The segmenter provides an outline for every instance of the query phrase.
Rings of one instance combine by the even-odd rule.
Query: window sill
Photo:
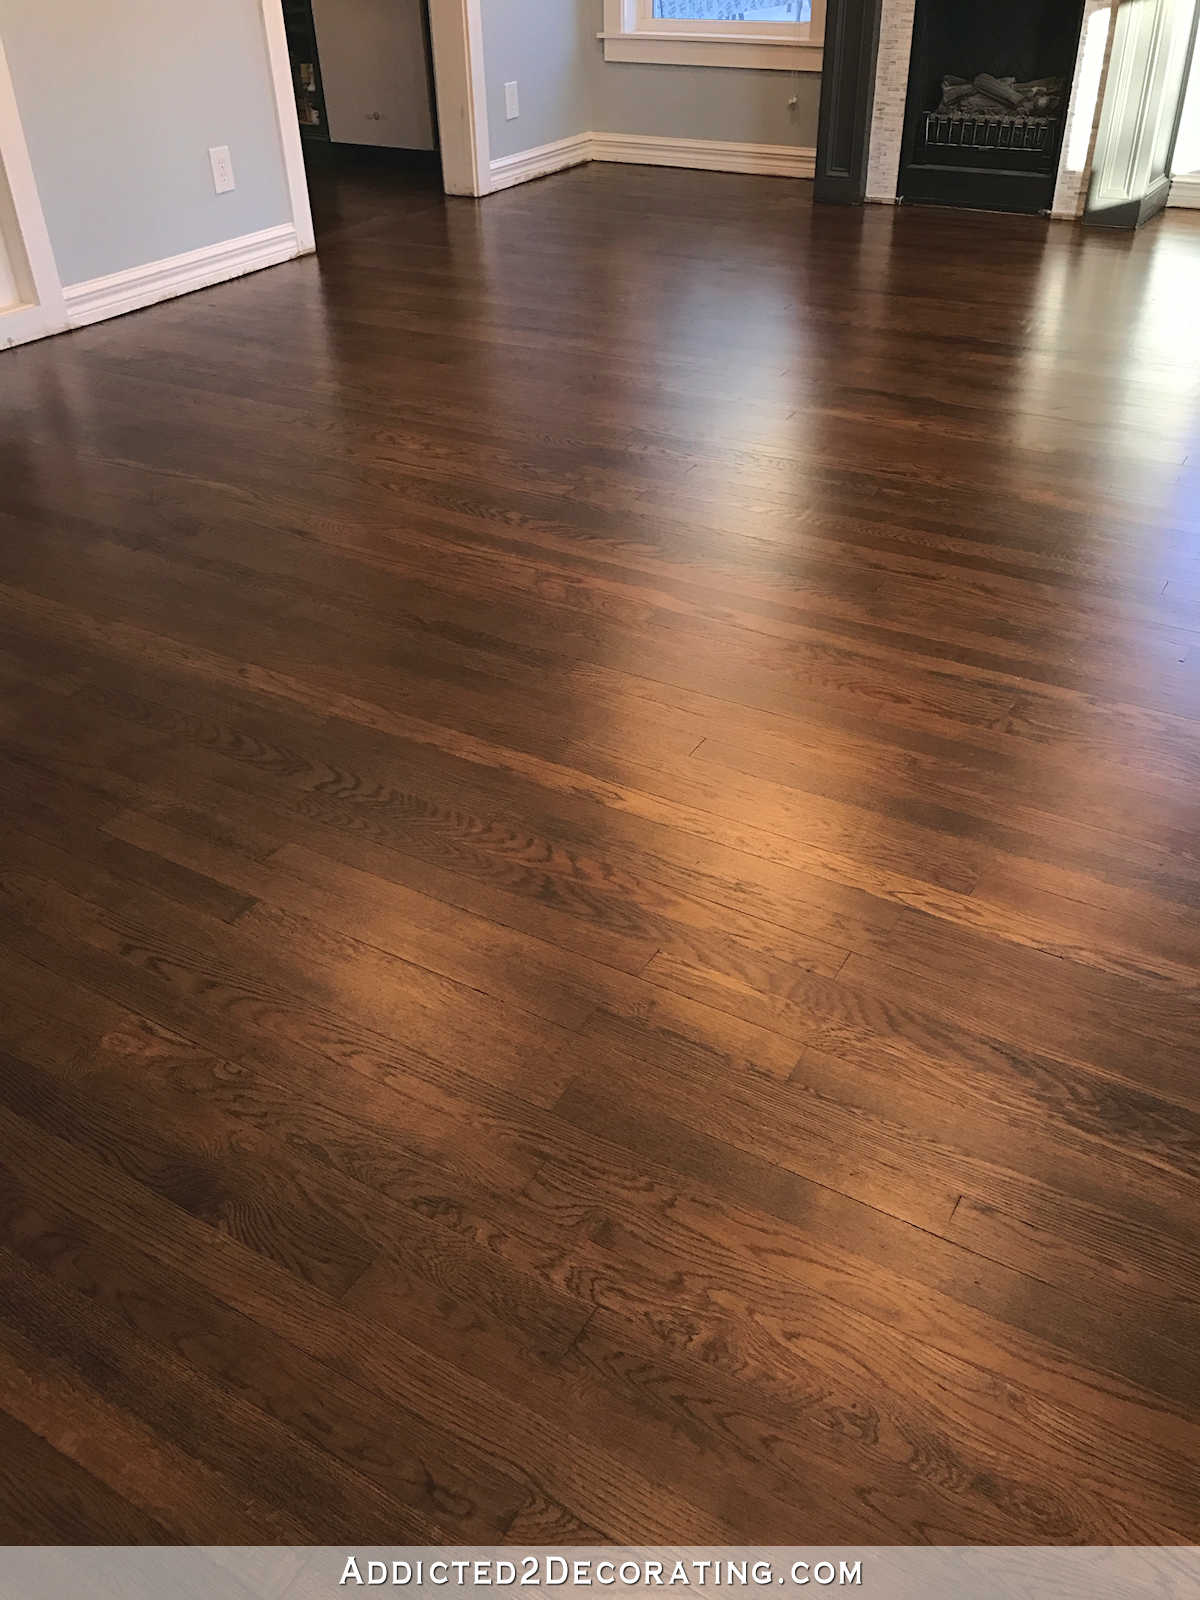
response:
[[[643,31],[634,33],[601,33],[606,62],[680,65],[822,72],[823,49],[821,42],[802,42],[763,38],[731,39]]]

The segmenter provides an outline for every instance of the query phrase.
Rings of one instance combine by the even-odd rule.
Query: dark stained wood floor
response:
[[[1200,1542],[1200,219],[1173,213],[1131,239],[1014,217],[812,210],[806,184],[595,165],[473,205],[382,173],[321,180],[322,256],[0,359],[0,1541],[404,1542]]]

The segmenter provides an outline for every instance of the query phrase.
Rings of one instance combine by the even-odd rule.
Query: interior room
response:
[[[664,1559],[719,1559],[711,1585],[857,1585],[885,1594],[1188,1594],[1200,1571],[1200,651],[1200,63],[1193,0],[216,0],[0,1],[0,1529],[13,1593],[311,1595],[363,1584],[439,1588],[430,1561],[481,1561],[449,1584],[658,1587]]]

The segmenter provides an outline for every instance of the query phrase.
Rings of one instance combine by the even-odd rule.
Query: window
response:
[[[746,67],[821,71],[825,0],[605,0],[605,58],[611,61]]]
[[[653,0],[652,16],[657,21],[673,21],[783,23],[806,23],[810,20],[811,8],[808,0],[789,0],[782,4],[769,0],[747,0],[740,5],[731,0]]]

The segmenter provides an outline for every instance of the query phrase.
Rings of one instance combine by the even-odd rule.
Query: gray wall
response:
[[[497,159],[593,129],[591,64],[602,11],[597,0],[485,0],[483,7],[485,65],[488,94],[488,112],[492,159]],[[521,112],[518,120],[506,121],[503,83],[518,80]]]
[[[595,131],[815,148],[820,90],[820,74],[726,68],[667,66],[604,62],[602,43],[593,36],[603,28],[604,0],[578,0],[591,15],[592,94]],[[794,110],[787,104],[794,96],[798,103]]]
[[[0,0],[0,28],[60,275],[66,286],[290,221],[291,209],[276,119],[260,0],[14,0]],[[207,152],[210,145],[229,144],[238,188],[225,196],[214,195]]]
[[[816,143],[820,74],[719,68],[659,66],[605,62],[598,34],[603,29],[604,0],[486,0],[483,8],[491,154],[496,159],[587,130],[814,148]],[[503,83],[515,77],[520,85],[521,117],[511,122],[505,121]]]
[[[604,62],[601,44],[594,45],[593,80],[596,131],[815,148],[820,87],[820,74],[734,68],[666,66]],[[794,95],[799,103],[793,111],[787,103]]]

